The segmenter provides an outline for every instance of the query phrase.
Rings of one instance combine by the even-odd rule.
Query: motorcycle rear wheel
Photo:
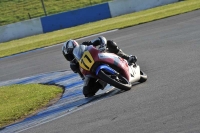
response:
[[[124,77],[120,76],[116,77],[120,80],[116,81],[118,80],[111,78],[112,75],[106,74],[106,72],[105,72],[101,70],[100,70],[98,74],[98,75],[102,80],[115,87],[119,89],[124,90],[126,91],[131,89],[132,85],[131,83],[127,81]]]

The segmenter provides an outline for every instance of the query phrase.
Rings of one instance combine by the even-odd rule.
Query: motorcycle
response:
[[[146,81],[147,80],[147,76],[144,72],[140,70],[140,66],[135,63],[130,64],[124,59],[113,53],[104,52],[100,52],[99,49],[91,45],[90,46],[80,45],[73,50],[73,53],[75,57],[79,64],[81,75],[96,78],[109,84],[119,89],[124,90],[126,91],[131,89],[132,85],[136,82],[140,82],[141,83]]]

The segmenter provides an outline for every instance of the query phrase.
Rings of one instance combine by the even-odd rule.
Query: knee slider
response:
[[[70,63],[70,67],[73,72],[76,73],[79,71],[79,64],[77,63]]]

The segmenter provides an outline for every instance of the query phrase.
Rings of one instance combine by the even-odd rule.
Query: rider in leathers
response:
[[[93,78],[84,77],[80,71],[78,62],[76,60],[73,54],[73,51],[75,47],[79,45],[75,40],[69,40],[65,42],[62,48],[62,52],[66,60],[70,61],[70,67],[74,73],[78,73],[81,77],[83,79],[84,79],[83,93],[85,97],[89,97],[94,96],[96,92],[100,89],[103,89],[106,85],[105,83],[100,80]],[[106,38],[101,36],[93,40],[86,42],[84,42],[80,45],[85,45],[90,46],[88,45],[99,46],[99,51],[104,51],[106,50],[107,52],[114,53],[119,56],[125,59],[130,63],[134,63],[137,61],[137,57],[135,56],[130,55],[130,56],[126,54],[118,47],[116,43],[110,40],[106,40]]]

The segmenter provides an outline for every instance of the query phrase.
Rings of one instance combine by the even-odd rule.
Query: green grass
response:
[[[31,18],[45,16],[42,6],[41,0],[0,0],[0,26],[12,23],[29,19],[29,14]],[[47,14],[48,15],[71,10],[79,8],[88,6],[105,2],[109,1],[111,0],[43,0]]]
[[[104,20],[75,27],[65,29],[48,33],[44,34],[37,35],[21,39],[8,42],[4,43],[0,43],[0,57],[8,56],[14,54],[34,49],[52,45],[63,42],[70,38],[74,39],[82,37],[101,32],[105,31],[119,28],[123,28],[155,20],[187,12],[198,9],[200,9],[200,1],[198,0],[187,0],[185,1],[184,1],[155,8],[147,10],[129,14],[109,19]]]
[[[50,100],[56,97],[64,91],[59,87],[54,86],[50,86],[35,84],[27,84],[25,85],[14,85],[10,86],[0,87],[0,127],[7,125],[24,118],[30,115],[35,113],[38,109],[44,107],[48,104]]]

